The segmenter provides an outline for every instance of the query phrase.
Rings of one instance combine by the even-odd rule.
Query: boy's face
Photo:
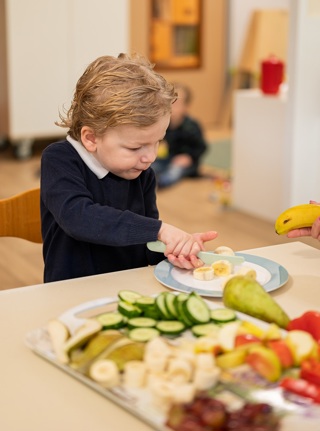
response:
[[[170,120],[170,113],[160,119],[154,124],[148,127],[140,128],[129,125],[123,125],[108,129],[102,137],[95,136],[92,130],[87,127],[83,127],[81,133],[81,140],[86,149],[94,155],[102,166],[114,174],[122,178],[130,180],[135,179],[156,160],[159,143],[164,137]]]

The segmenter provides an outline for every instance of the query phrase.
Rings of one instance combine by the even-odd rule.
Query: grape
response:
[[[265,403],[246,403],[242,408],[232,412],[228,412],[225,404],[220,401],[210,397],[202,393],[195,398],[193,402],[182,405],[176,405],[171,407],[166,425],[176,431],[278,431],[280,426],[279,419],[273,412],[272,407]]]

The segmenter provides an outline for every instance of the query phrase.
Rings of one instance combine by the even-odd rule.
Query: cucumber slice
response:
[[[180,307],[181,303],[188,299],[189,295],[185,293],[179,293],[179,294],[175,296],[174,302],[174,306],[176,311],[177,316],[179,316],[180,311]],[[179,317],[178,318],[179,320]]]
[[[129,331],[128,335],[131,340],[138,342],[147,342],[160,335],[160,331],[155,328],[134,328]]]
[[[141,315],[142,314],[142,310],[134,305],[124,301],[119,301],[118,304],[118,311],[123,315],[129,318],[137,317]]]
[[[135,301],[143,296],[137,292],[129,290],[122,290],[118,292],[118,296],[121,301],[124,301],[134,305]]]
[[[171,317],[167,311],[165,303],[166,292],[161,292],[156,298],[156,302],[155,300],[156,306],[160,314],[161,318],[165,320],[169,320]]]
[[[171,319],[177,319],[177,312],[174,303],[176,296],[176,295],[170,292],[167,292],[165,296],[165,305],[167,312],[169,315]]]
[[[216,334],[219,330],[219,326],[214,323],[208,323],[206,324],[195,325],[191,328],[191,332],[197,337],[204,336],[208,336]]]
[[[141,296],[139,299],[138,297],[134,304],[144,311],[145,310],[149,308],[150,306],[154,306],[155,302],[155,298],[150,296]]]
[[[146,328],[155,327],[157,323],[158,322],[154,319],[146,317],[136,317],[128,320],[127,324],[130,329],[140,327]]]
[[[143,315],[144,317],[148,317],[152,318],[156,320],[160,320],[161,318],[159,311],[155,304],[149,306],[143,310]]]
[[[195,323],[191,320],[189,318],[186,314],[184,310],[184,303],[186,302],[186,298],[184,301],[180,300],[176,302],[177,313],[177,317],[179,321],[180,321],[187,327],[192,327],[194,324]]]
[[[199,295],[191,293],[189,297],[183,304],[183,309],[188,319],[190,319],[193,323],[198,324],[208,323],[211,319],[211,315],[209,307]]]
[[[127,321],[127,320],[122,314],[114,312],[110,312],[108,313],[104,313],[97,316],[97,320],[101,323],[102,327],[102,329],[119,329],[125,326]]]
[[[184,324],[180,321],[176,320],[170,320],[166,321],[164,320],[159,322],[158,322],[156,327],[162,334],[167,335],[178,335],[182,333],[186,328]]]
[[[233,310],[224,308],[220,308],[222,309],[214,309],[210,311],[211,320],[212,320],[217,323],[224,323],[236,320],[237,319],[237,315],[236,314]]]

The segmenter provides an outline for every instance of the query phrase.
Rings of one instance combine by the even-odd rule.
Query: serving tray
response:
[[[231,372],[223,372],[219,384],[210,392],[215,396],[230,405],[236,406],[244,401],[268,402],[279,412],[284,415],[281,431],[299,431],[308,424],[308,431],[319,431],[320,417],[320,408],[304,399],[296,396],[286,399],[283,395],[282,390],[275,385],[266,383],[263,379],[259,379],[255,373],[245,366],[241,366]],[[33,330],[26,334],[25,340],[27,347],[39,356],[100,394],[123,408],[158,431],[170,431],[166,424],[166,413],[157,408],[152,404],[149,390],[146,388],[138,389],[119,386],[107,389],[68,365],[63,364],[56,359],[46,327],[45,326]],[[118,300],[117,298],[102,298],[76,306],[58,317],[70,328],[72,334],[77,327],[83,323],[83,319],[94,317],[103,312],[115,310]],[[240,319],[251,321],[262,328],[266,328],[267,324],[237,311],[237,315]],[[211,303],[207,302],[210,308],[221,308]],[[185,336],[191,336],[188,332]]]

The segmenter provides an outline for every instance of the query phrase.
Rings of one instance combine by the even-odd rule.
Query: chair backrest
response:
[[[37,243],[42,243],[40,208],[40,188],[35,188],[13,196],[11,197],[0,200],[0,237],[16,237],[28,240],[29,241]]]

